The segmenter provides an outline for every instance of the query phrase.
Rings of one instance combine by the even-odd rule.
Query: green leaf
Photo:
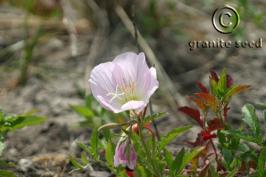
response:
[[[87,153],[90,154],[91,153],[89,147],[82,143],[78,143],[78,146]]]
[[[250,88],[250,86],[248,85],[234,85],[236,86],[232,86],[228,91],[225,96],[224,100],[226,101],[230,101],[228,100],[234,95],[244,91]]]
[[[13,171],[4,170],[0,170],[0,177],[16,177],[15,173],[11,172]]]
[[[146,118],[145,116],[144,123],[144,124],[151,121],[159,119],[165,117],[167,113],[165,112],[159,112],[161,113],[157,113],[147,116]]]
[[[260,137],[259,136],[261,132],[260,131],[259,121],[258,118],[256,114],[255,108],[254,106],[250,104],[247,104],[242,108],[243,120],[251,129],[256,136],[256,137]]]
[[[5,143],[0,141],[0,157],[2,155],[3,151],[5,148]]]
[[[146,177],[151,176],[146,173],[148,173],[143,166],[139,165],[137,165],[137,167],[135,171],[136,175],[137,176],[142,177]]]
[[[173,157],[172,153],[166,149],[164,149],[164,153],[165,159],[167,163],[168,166],[171,166],[174,160]]]
[[[185,154],[185,150],[183,147],[177,155],[175,159],[171,165],[171,171],[173,172],[177,171],[180,172],[184,169],[180,167],[184,166],[183,165],[183,163]]]
[[[259,143],[257,140],[257,139],[250,135],[244,134],[243,132],[236,130],[229,130],[225,131],[221,131],[226,135],[229,135],[230,138],[230,136],[234,137],[239,138],[243,140],[249,141],[250,142]],[[224,139],[223,141],[225,141]]]
[[[264,120],[265,122],[264,123],[266,126],[266,110],[263,111]]]
[[[80,115],[86,118],[87,119],[88,119],[94,116],[94,115],[93,111],[88,108],[89,107],[78,105],[71,105],[71,108]]]
[[[215,80],[210,80],[209,82],[211,90],[212,93],[217,96],[218,94],[218,85]]]
[[[142,145],[141,140],[139,136],[140,135],[138,135],[134,133],[128,135],[130,135],[130,138],[133,142],[133,144],[138,155],[138,157],[142,157],[140,158],[138,158],[138,163],[139,163],[148,170],[152,169],[151,162],[147,160],[147,155],[144,151],[144,149]]]
[[[230,149],[222,148],[221,152],[222,152],[224,159],[228,167],[229,167],[233,159],[232,151],[228,150]]]
[[[224,94],[226,91],[226,85],[227,81],[226,74],[226,70],[224,69],[221,74],[220,77],[220,79],[219,79],[217,87],[218,87],[218,94],[220,94],[220,96],[224,96]]]
[[[114,153],[114,148],[112,143],[110,142],[106,144],[108,145],[107,146],[105,150],[105,158],[107,162],[110,167],[113,167],[113,163]]]
[[[81,160],[83,164],[89,164],[89,161],[87,157],[87,154],[84,150],[81,154]]]
[[[18,115],[16,123],[12,126],[12,128],[13,130],[22,128],[27,126],[31,126],[41,124],[46,121],[46,118],[41,116],[31,115]]]
[[[169,132],[166,136],[162,137],[159,143],[159,148],[162,149],[172,141],[179,136],[189,130],[192,126],[183,126],[185,127],[180,127],[176,128]]]
[[[83,170],[84,168],[82,164],[77,161],[74,157],[70,157],[70,161],[71,163],[74,167],[75,168],[79,170]]]
[[[257,167],[258,171],[260,177],[265,177],[266,173],[265,169],[266,155],[266,147],[264,147],[261,151],[258,159],[258,163]]]
[[[86,96],[85,100],[85,104],[87,108],[92,108],[92,105],[94,98],[92,95],[87,95],[89,96]]]
[[[9,163],[3,160],[0,160],[0,169],[3,168],[12,166],[9,164]]]
[[[123,126],[131,124],[129,123],[131,122],[127,122],[123,123],[107,123],[99,127],[97,131],[99,132],[100,131],[103,129],[110,129]]]
[[[187,164],[188,164],[196,157],[201,153],[204,148],[205,147],[199,147],[201,148],[196,148],[189,152],[186,152],[183,157],[182,164],[179,168],[178,170],[178,174],[182,172],[182,171],[185,167]]]
[[[93,156],[95,160],[98,160],[99,159],[98,150],[97,151],[98,147],[98,132],[96,128],[94,129],[93,130],[90,141],[90,152],[92,156]]]
[[[210,166],[209,171],[211,177],[219,177],[219,174],[218,174],[216,169],[212,166]]]
[[[192,152],[187,152],[184,157],[184,163],[183,164],[185,165],[189,163],[197,156],[201,153],[204,148],[205,147],[198,147],[200,148],[196,148],[191,151]]]
[[[229,174],[228,173],[226,177],[234,177],[237,173],[239,169],[238,168],[234,168]]]

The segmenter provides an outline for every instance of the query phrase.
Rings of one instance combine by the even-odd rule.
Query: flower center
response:
[[[124,84],[118,85],[117,84],[115,92],[110,92],[105,96],[111,96],[110,101],[111,102],[115,101],[113,100],[118,100],[119,102],[119,103],[123,104],[129,101],[133,100],[137,100],[138,98],[136,94],[136,85],[133,81],[128,84]]]

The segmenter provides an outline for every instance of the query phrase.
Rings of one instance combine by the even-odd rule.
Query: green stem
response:
[[[139,128],[139,134],[141,141],[142,144],[144,148],[146,155],[147,153],[147,158],[151,165],[153,169],[153,171],[157,176],[161,177],[162,175],[160,171],[158,171],[158,168],[157,168],[151,155],[149,150],[148,149],[146,144],[145,141],[142,131],[143,127],[142,121],[138,116],[138,120],[137,118],[138,122]]]
[[[152,123],[155,130],[155,134],[157,138],[158,141],[160,141],[160,136],[158,128],[156,122],[155,123],[154,119],[152,119]],[[151,99],[149,105],[150,110],[150,114],[153,115],[153,111]]]

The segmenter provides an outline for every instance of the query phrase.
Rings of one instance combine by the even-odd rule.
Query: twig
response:
[[[95,21],[97,25],[97,30],[96,34],[95,34],[91,45],[89,50],[89,54],[87,58],[87,61],[89,62],[86,63],[87,67],[85,73],[85,75],[84,80],[86,86],[87,84],[87,78],[91,69],[92,64],[93,65],[96,58],[99,54],[103,50],[106,43],[106,36],[108,31],[109,25],[107,18],[106,12],[101,9],[100,8],[96,3],[94,0],[87,0],[87,4],[88,6],[92,11],[96,20]],[[90,89],[85,89],[88,90]]]
[[[62,21],[57,19],[44,19],[34,16],[29,16],[31,15],[28,16],[27,25],[29,26],[30,30],[36,30],[39,26],[43,26],[43,29],[46,31],[50,31],[48,30],[55,31],[60,31],[67,32],[67,28],[66,27]],[[5,17],[1,16],[0,19],[0,28],[1,30],[16,29],[23,28],[24,24],[24,17],[19,16],[15,18],[11,18],[8,16]],[[87,32],[91,29],[90,24],[87,20],[83,19],[81,19],[75,21],[74,25],[78,33],[79,32]]]
[[[175,88],[167,74],[160,63],[149,45],[137,29],[137,33],[138,39],[137,41],[140,46],[147,56],[148,60],[149,58],[150,63],[153,63],[156,67],[158,71],[158,77],[161,81],[165,83],[161,84],[161,88],[163,93],[167,93],[166,99],[169,104],[174,111],[177,111],[176,106],[182,103],[182,104],[186,103],[186,102],[180,94],[176,92],[174,95]],[[124,10],[119,4],[115,9],[116,14],[117,14],[125,26],[134,38],[135,33],[134,28],[134,26],[132,22]],[[178,101],[175,100],[177,99]]]
[[[132,20],[134,28],[134,38],[137,44],[138,52],[140,52],[140,47],[138,43],[138,30],[136,22],[136,12],[135,3],[132,7]],[[152,119],[152,123],[155,130],[155,133],[157,140],[160,140],[160,137],[158,129],[156,122]],[[150,107],[150,114],[152,115],[153,113],[152,102],[150,98],[149,109]],[[144,117],[147,109],[147,108],[148,107],[146,107],[143,113],[143,115]]]
[[[77,31],[73,21],[74,15],[73,9],[72,9],[69,1],[67,0],[63,0],[65,1],[61,1],[60,0],[63,11],[63,15],[64,15],[63,19],[63,23],[66,27],[69,34],[71,45],[71,54],[72,56],[76,56],[78,52],[77,49]]]
[[[18,51],[22,50],[25,45],[25,40],[22,40],[17,42],[13,44],[12,44],[7,47],[3,49],[1,49],[0,54],[0,63],[3,63],[7,61],[10,57],[7,57],[5,56],[12,55]]]

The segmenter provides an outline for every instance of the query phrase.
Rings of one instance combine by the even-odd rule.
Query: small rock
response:
[[[90,176],[93,177],[107,177],[111,175],[107,172],[103,171],[94,171],[92,172],[91,172]]]
[[[27,172],[28,170],[32,165],[32,161],[28,159],[20,159],[19,162],[19,167],[22,171]]]

